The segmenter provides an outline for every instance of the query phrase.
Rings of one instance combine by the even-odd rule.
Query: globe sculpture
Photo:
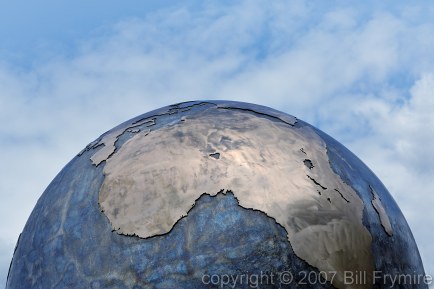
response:
[[[378,178],[353,154],[331,137],[312,126],[287,114],[259,105],[226,101],[198,101],[171,105],[142,115],[124,123],[107,132],[86,147],[59,173],[39,199],[18,241],[8,276],[6,289],[27,288],[189,288],[427,288],[420,256],[411,232],[399,208]]]

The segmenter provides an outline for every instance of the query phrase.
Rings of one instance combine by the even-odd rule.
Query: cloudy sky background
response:
[[[119,123],[155,108],[182,101],[200,99],[226,99],[258,103],[289,113],[318,127],[340,141],[362,159],[383,181],[401,208],[413,231],[423,259],[426,273],[434,274],[433,210],[434,190],[431,182],[434,174],[434,3],[430,1],[305,1],[255,1],[126,1],[74,1],[44,0],[36,2],[0,0],[0,195],[0,285],[5,284],[7,272],[17,238],[37,200],[49,183],[67,162],[92,140]]]

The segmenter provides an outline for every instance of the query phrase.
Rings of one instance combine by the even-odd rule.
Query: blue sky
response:
[[[360,157],[381,179],[399,204],[411,227],[418,243],[427,273],[434,274],[433,211],[434,196],[431,181],[434,171],[434,113],[434,3],[427,1],[279,1],[127,1],[40,1],[36,3],[0,0],[0,122],[0,161],[0,195],[0,284],[4,283],[15,243],[33,207],[45,188],[66,163],[88,143],[119,123],[152,109],[180,101],[199,99],[229,99],[256,103],[279,109],[317,126],[340,141]]]

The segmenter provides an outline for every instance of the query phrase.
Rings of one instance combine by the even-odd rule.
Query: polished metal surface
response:
[[[372,204],[375,210],[379,216],[381,224],[388,235],[391,236],[393,235],[393,230],[388,216],[382,203],[380,198],[375,190],[371,187],[370,188],[373,195]]]
[[[262,211],[285,228],[290,243],[297,255],[322,272],[337,271],[333,284],[338,288],[346,288],[344,282],[344,272],[368,272],[367,279],[374,270],[371,248],[372,236],[362,222],[364,204],[351,187],[346,184],[331,169],[323,140],[308,126],[296,127],[289,121],[277,121],[255,115],[248,111],[219,107],[206,110],[200,114],[184,118],[180,121],[153,131],[139,132],[126,142],[115,153],[114,146],[108,145],[91,158],[96,165],[106,160],[104,170],[105,178],[99,194],[99,201],[101,208],[111,223],[113,229],[120,234],[137,236],[147,238],[168,233],[180,218],[187,215],[197,199],[203,194],[215,195],[222,190],[232,191],[242,207]],[[105,136],[106,143],[114,144],[118,133]],[[381,216],[381,206],[377,197],[372,202]],[[371,288],[365,284],[353,284],[351,288]],[[382,221],[387,225],[383,214]],[[111,157],[104,160],[103,155]]]

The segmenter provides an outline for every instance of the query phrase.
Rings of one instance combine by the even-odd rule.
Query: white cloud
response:
[[[0,273],[1,271],[0,280],[0,286],[2,286],[6,284],[6,279],[13,253],[14,247],[13,243],[10,242],[10,240],[6,241],[4,239],[0,239]]]
[[[400,5],[387,10],[381,5],[315,5],[304,1],[240,1],[230,5],[207,2],[197,9],[168,9],[143,19],[127,19],[106,29],[94,39],[83,40],[79,50],[71,56],[60,55],[56,58],[35,64],[31,69],[19,69],[0,62],[0,120],[4,125],[0,128],[1,160],[8,166],[0,166],[0,191],[4,200],[0,205],[0,220],[8,220],[8,226],[1,226],[0,235],[10,242],[15,241],[38,197],[58,171],[89,142],[122,121],[155,108],[180,101],[196,99],[231,99],[262,104],[291,113],[321,128],[346,144],[379,175],[401,206],[412,227],[424,257],[427,271],[434,274],[434,263],[426,256],[434,256],[431,242],[433,235],[426,227],[433,197],[429,194],[429,176],[434,170],[434,160],[428,149],[434,147],[433,125],[434,57],[433,52],[434,8]]]
[[[365,125],[369,126],[369,134],[365,138],[355,139],[351,145],[375,172],[386,185],[399,204],[411,227],[417,241],[428,273],[434,273],[434,267],[431,260],[434,255],[434,246],[431,241],[433,236],[430,228],[434,219],[434,213],[432,209],[434,198],[431,187],[431,179],[434,172],[434,156],[430,151],[434,146],[434,114],[434,74],[423,74],[409,90],[410,98],[401,103],[396,103],[385,98],[373,99],[368,98],[362,101],[359,106],[352,109]]]

